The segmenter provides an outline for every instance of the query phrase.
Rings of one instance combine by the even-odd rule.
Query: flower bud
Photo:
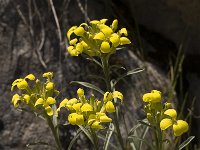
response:
[[[77,95],[80,97],[84,96],[84,90],[81,88],[80,87],[77,91]]]

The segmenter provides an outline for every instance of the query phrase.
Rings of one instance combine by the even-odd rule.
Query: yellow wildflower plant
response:
[[[165,115],[171,117],[169,118],[165,118],[161,120],[160,125],[161,130],[165,130],[172,126],[173,126],[174,135],[176,136],[180,136],[184,133],[188,131],[189,127],[188,123],[186,121],[180,120],[176,120],[177,114],[176,110],[174,109],[169,109],[164,112]]]
[[[11,87],[11,91],[13,91],[15,86],[17,86],[18,89],[23,90],[27,89],[28,87],[29,86],[27,80],[26,82],[27,79],[31,80],[35,80],[35,76],[32,74],[27,75],[25,78],[23,78],[17,79],[13,82]]]
[[[45,113],[49,116],[52,116],[54,113],[52,106],[56,104],[56,100],[52,97],[59,93],[60,92],[56,90],[55,87],[54,83],[52,82],[53,74],[52,72],[47,72],[43,74],[43,76],[46,80],[45,82],[41,82],[39,79],[35,79],[35,76],[32,74],[27,75],[25,78],[16,79],[12,84],[11,90],[12,92],[14,88],[16,85],[18,89],[21,90],[20,94],[14,94],[12,100],[14,107],[19,107],[19,104],[21,104],[21,107],[27,106],[33,111],[41,114]],[[32,80],[33,82],[29,87],[29,85],[27,81],[28,80]]]
[[[132,42],[127,38],[128,34],[126,28],[123,28],[118,31],[117,30],[118,25],[118,21],[119,20],[115,19],[110,26],[106,25],[107,19],[103,19],[99,20],[94,20],[89,22],[89,24],[83,23],[79,26],[74,26],[69,29],[67,33],[67,37],[69,41],[68,51],[71,56],[77,56],[83,53],[84,53],[90,56],[101,56],[102,54],[106,54],[111,53],[109,54],[115,53],[117,47],[121,45],[129,44]],[[72,35],[74,37],[76,37],[71,39]]]
[[[179,136],[188,131],[189,127],[187,122],[182,120],[177,120],[177,114],[176,110],[172,108],[171,103],[166,102],[166,103],[163,104],[161,101],[162,96],[160,91],[156,90],[153,90],[149,93],[145,93],[142,98],[142,99],[144,103],[144,109],[146,113],[147,118],[150,124],[155,127],[159,126],[160,128],[159,130],[163,131],[171,127],[172,127],[173,131],[175,136]]]
[[[112,102],[113,98],[118,98],[122,100],[123,99],[123,95],[120,92],[116,91],[112,93],[106,92],[104,95],[103,101],[100,101],[93,96],[95,95],[93,95],[88,99],[85,97],[83,88],[82,90],[80,87],[77,91],[77,97],[79,98],[73,98],[69,100],[68,99],[64,99],[60,104],[57,110],[57,112],[60,112],[61,108],[65,108],[65,109],[69,110],[70,113],[68,117],[68,122],[73,125],[80,125],[85,126],[91,128],[98,129],[102,129],[104,128],[103,123],[113,122],[112,121],[112,119],[105,114],[108,112],[115,112],[115,108],[113,103]]]

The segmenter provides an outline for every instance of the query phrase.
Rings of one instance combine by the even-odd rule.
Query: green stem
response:
[[[60,141],[57,127],[54,127],[53,123],[51,119],[48,115],[46,115],[46,119],[49,126],[53,134],[56,144],[57,150],[62,150],[61,144]]]
[[[102,66],[105,78],[107,89],[110,92],[112,92],[113,89],[111,87],[110,70],[109,63],[109,55],[103,55],[101,58]],[[119,126],[117,115],[117,110],[114,114],[114,124],[116,129],[117,135],[118,140],[122,149],[123,150],[125,149],[124,146],[123,138],[122,137]]]
[[[95,150],[98,150],[99,149],[98,144],[98,138],[94,130],[92,128],[91,130],[91,134],[93,138],[94,144],[94,146]]]

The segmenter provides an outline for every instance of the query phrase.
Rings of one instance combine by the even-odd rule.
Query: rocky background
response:
[[[83,22],[95,19],[108,18],[109,20],[118,19],[121,27],[126,27],[129,32],[129,36],[133,44],[126,49],[121,51],[111,59],[111,63],[124,65],[127,70],[133,69],[133,68],[146,66],[146,71],[141,73],[127,78],[128,82],[121,82],[117,88],[121,91],[125,93],[125,103],[121,111],[127,110],[125,116],[129,129],[135,124],[136,119],[144,118],[141,108],[140,98],[143,93],[153,89],[161,89],[166,97],[170,81],[168,76],[170,59],[174,61],[180,48],[185,52],[185,59],[183,65],[183,70],[182,79],[183,89],[179,90],[179,85],[176,89],[178,100],[176,104],[179,109],[183,101],[181,91],[184,93],[188,92],[187,105],[184,111],[186,115],[191,109],[193,110],[192,119],[191,134],[196,136],[195,140],[193,144],[199,144],[200,140],[200,123],[198,117],[200,114],[199,108],[200,76],[199,64],[200,48],[200,0],[170,0],[166,1],[146,0],[52,0],[0,0],[0,104],[0,150],[20,150],[26,149],[27,144],[40,141],[44,142],[53,143],[53,138],[45,122],[29,112],[21,112],[14,109],[10,102],[12,94],[9,89],[12,81],[29,73],[34,73],[38,78],[44,71],[54,71],[54,79],[57,84],[57,88],[61,90],[60,101],[64,96],[72,97],[78,87],[69,83],[73,80],[90,81],[104,88],[103,84],[89,77],[88,74],[99,74],[99,68],[90,62],[80,57],[70,57],[66,50],[67,40],[65,36],[67,30],[73,25],[77,25]],[[69,143],[71,137],[72,139],[76,127],[70,126],[64,127],[60,126],[61,136],[64,149]],[[32,146],[31,149],[51,149],[48,147],[42,146]],[[83,143],[87,147],[89,142],[81,139],[77,143]],[[195,98],[194,108],[191,108],[191,102]],[[64,114],[60,120],[66,120]],[[127,121],[132,119],[133,122]],[[79,145],[75,148],[78,149]]]

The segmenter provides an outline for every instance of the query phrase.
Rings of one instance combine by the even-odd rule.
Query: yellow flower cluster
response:
[[[187,132],[189,127],[187,122],[182,120],[176,120],[177,116],[177,114],[176,110],[171,108],[171,103],[167,103],[163,104],[161,102],[161,92],[156,90],[153,90],[149,93],[144,94],[142,98],[145,106],[144,106],[147,117],[148,121],[149,119],[150,124],[154,126],[159,122],[159,125],[161,130],[165,130],[172,126],[173,126],[174,135],[177,136],[179,136],[186,132]]]
[[[127,38],[128,34],[126,28],[123,28],[118,31],[117,32],[118,24],[118,20],[115,19],[110,26],[106,25],[107,19],[102,19],[100,20],[96,20],[90,21],[89,25],[85,23],[83,23],[79,26],[74,26],[69,29],[67,33],[67,37],[69,41],[70,46],[67,48],[70,55],[73,56],[77,56],[82,53],[84,53],[90,56],[101,56],[101,54],[110,53],[115,53],[117,47],[121,45],[129,44],[131,43],[129,39]],[[73,36],[73,39],[70,38]]]
[[[161,130],[165,130],[172,126],[173,126],[174,135],[176,136],[180,136],[184,133],[188,131],[189,127],[188,123],[186,121],[180,120],[176,120],[177,116],[177,113],[175,109],[167,109],[164,113],[166,116],[166,118],[162,119],[160,123],[160,126]]]
[[[37,79],[34,78],[36,77],[32,74],[27,75],[25,78],[16,79],[12,84],[11,91],[13,91],[16,86],[19,90],[23,90],[20,92],[22,93],[21,95],[17,94],[17,93],[13,95],[12,100],[14,107],[19,107],[19,104],[23,105],[27,105],[34,111],[38,113],[42,113],[44,111],[47,115],[51,116],[55,113],[54,112],[52,108],[52,105],[56,104],[56,100],[53,97],[54,94],[58,94],[60,92],[56,90],[55,89],[54,84],[52,81],[53,74],[52,72],[48,72],[43,74],[43,77],[46,78],[46,82],[44,83]],[[27,81],[27,80],[31,80],[35,82],[31,84],[32,86],[29,85]]]
[[[83,88],[82,90],[80,87],[77,91],[78,98],[74,98],[67,100],[69,99],[64,99],[60,104],[58,109],[56,110],[59,112],[61,108],[65,108],[69,110],[70,112],[68,119],[69,123],[73,125],[83,125],[87,126],[91,128],[98,129],[102,129],[105,127],[101,124],[103,123],[112,122],[112,118],[108,117],[106,113],[111,112],[115,112],[115,107],[112,101],[113,101],[114,98],[118,98],[122,100],[123,100],[123,96],[120,92],[116,91],[112,93],[106,92],[104,95],[104,97],[103,102],[99,100],[96,99],[93,95],[88,99],[85,97]]]

